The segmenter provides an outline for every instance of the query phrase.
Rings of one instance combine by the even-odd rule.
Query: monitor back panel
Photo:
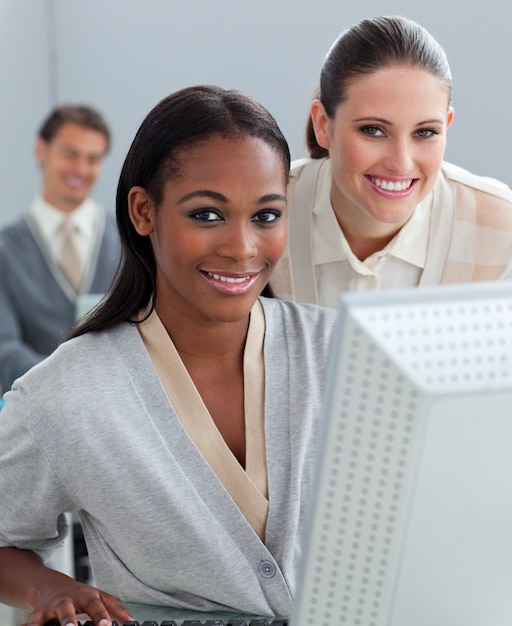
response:
[[[291,626],[346,624],[350,626],[483,626],[504,626],[512,621],[512,298],[502,285],[485,284],[373,294],[354,294],[342,300],[337,334],[334,342],[312,503],[297,596]]]

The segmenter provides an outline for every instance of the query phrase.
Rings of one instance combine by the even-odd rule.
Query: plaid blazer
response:
[[[512,277],[512,190],[505,184],[495,179],[476,175],[451,163],[443,162],[439,177],[432,191],[433,196],[431,221],[427,259],[419,285],[428,285],[496,280]],[[273,275],[271,283],[274,290],[279,297],[296,301],[318,303],[312,254],[311,220],[315,201],[318,173],[324,159],[304,159],[293,163],[288,191],[289,212],[287,248]]]

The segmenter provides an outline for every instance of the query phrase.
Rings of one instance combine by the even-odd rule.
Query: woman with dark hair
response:
[[[160,102],[146,117],[135,137],[121,171],[116,202],[122,253],[120,268],[106,299],[49,358],[17,381],[7,395],[0,422],[0,488],[3,512],[0,523],[0,601],[30,610],[29,626],[40,626],[52,618],[64,626],[77,625],[77,613],[86,612],[96,626],[130,618],[120,601],[257,615],[289,615],[294,592],[304,516],[311,475],[329,344],[335,316],[333,311],[261,296],[286,243],[286,190],[290,161],[288,146],[274,119],[262,106],[241,92],[199,85],[179,91]],[[80,583],[43,565],[65,534],[64,513],[77,511],[83,527],[96,587]]]
[[[451,102],[451,73],[444,50],[429,32],[413,21],[397,15],[365,19],[342,32],[327,54],[321,72],[318,98],[313,101],[307,131],[307,144],[311,158],[293,162],[289,190],[290,217],[288,247],[271,281],[278,295],[301,301],[337,307],[340,292],[351,290],[372,290],[460,282],[501,279],[512,260],[512,192],[506,185],[493,179],[478,176],[444,161],[447,133],[454,117]]]

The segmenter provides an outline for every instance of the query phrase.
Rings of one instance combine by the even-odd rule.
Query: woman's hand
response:
[[[95,626],[111,626],[113,619],[121,625],[125,622],[133,619],[125,607],[113,596],[96,588],[61,575],[55,576],[50,575],[42,588],[35,591],[30,603],[33,609],[28,618],[25,626],[41,626],[50,621],[61,626],[78,626],[78,614],[85,613]]]

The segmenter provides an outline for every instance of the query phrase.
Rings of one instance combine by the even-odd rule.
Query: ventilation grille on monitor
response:
[[[512,340],[512,300],[498,299],[491,300],[459,302],[445,301],[430,303],[387,306],[383,309],[375,308],[358,309],[354,315],[369,334],[375,336],[391,357],[396,357],[409,375],[416,378],[417,382],[427,388],[445,391],[449,388],[455,391],[472,386],[488,385],[491,380],[498,385],[509,384],[512,379],[511,354]]]
[[[328,405],[324,417],[328,422],[321,443],[321,465],[314,491],[314,508],[301,583],[292,622],[292,626],[387,626],[392,604],[394,576],[399,565],[401,542],[407,522],[407,494],[415,479],[416,460],[420,455],[424,425],[422,417],[437,393],[476,389],[481,384],[509,385],[512,378],[512,303],[498,299],[494,302],[470,300],[466,303],[444,301],[411,306],[355,307],[347,312],[332,367]]]
[[[410,477],[418,426],[416,418],[419,410],[417,393],[391,361],[376,350],[373,342],[355,328],[332,405],[337,414],[331,418],[331,427],[325,442],[326,471],[318,487],[316,509],[323,512],[323,519],[317,519],[310,550],[318,556],[306,572],[311,589],[309,606],[302,609],[300,625],[328,626],[335,624],[353,626],[380,626],[392,591],[390,574],[396,566],[392,556],[396,543],[400,538],[403,495]],[[380,392],[374,395],[367,392],[376,386]]]

